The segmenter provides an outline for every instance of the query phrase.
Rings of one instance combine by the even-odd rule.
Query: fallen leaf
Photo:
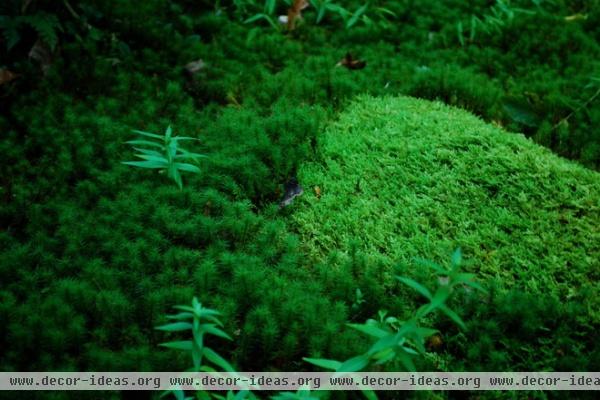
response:
[[[32,60],[37,61],[40,65],[44,76],[47,75],[48,70],[52,64],[52,53],[50,49],[47,44],[42,41],[43,40],[38,39],[33,46],[30,51],[28,55]]]
[[[437,350],[441,348],[443,344],[443,342],[442,337],[438,334],[434,334],[436,335],[431,336],[427,339],[426,346],[428,350]]]
[[[352,55],[348,52],[345,57],[336,65],[339,66],[344,66],[349,69],[353,70],[357,70],[362,69],[366,67],[366,61],[354,59]]]
[[[579,20],[587,20],[588,16],[589,15],[585,14],[584,14],[579,13],[564,17],[565,21],[570,22],[576,21]]]
[[[302,18],[302,10],[306,9],[310,5],[307,0],[294,0],[292,6],[288,9],[287,20],[287,27],[289,31],[295,29],[295,25],[297,20]]]
[[[184,66],[186,73],[188,73],[192,77],[205,68],[206,64],[205,63],[202,59],[198,59],[198,60],[190,62]]]
[[[526,126],[531,127],[537,127],[541,124],[541,119],[527,103],[507,102],[503,104],[503,108],[507,114],[513,121]]]
[[[0,69],[0,85],[2,85],[8,83],[17,78],[20,76],[7,69]]]
[[[315,194],[318,200],[319,199],[321,198],[321,190],[319,186],[315,186],[314,189]]]

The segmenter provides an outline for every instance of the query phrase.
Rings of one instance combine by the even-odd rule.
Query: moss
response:
[[[534,297],[547,290],[585,310],[598,310],[596,294],[597,224],[597,176],[556,158],[536,146],[478,122],[460,135],[443,135],[459,125],[456,118],[406,100],[395,100],[402,111],[352,106],[331,131],[343,130],[357,142],[321,143],[320,160],[303,170],[342,174],[350,164],[372,176],[372,180],[334,179],[320,183],[324,197],[318,205],[308,191],[299,201],[304,217],[292,215],[308,244],[291,234],[285,220],[297,205],[279,214],[274,203],[281,197],[281,187],[307,159],[314,157],[315,137],[327,119],[335,116],[356,94],[387,95],[405,94],[443,101],[522,132],[561,155],[597,169],[600,165],[600,110],[594,101],[571,116],[567,124],[556,124],[597,92],[599,6],[562,1],[546,2],[533,15],[517,13],[512,24],[459,45],[456,22],[489,14],[492,1],[381,1],[399,16],[393,23],[340,29],[342,21],[331,13],[317,26],[313,9],[305,9],[305,25],[286,35],[267,26],[241,23],[245,18],[227,1],[217,10],[211,2],[149,0],[143,4],[98,0],[72,4],[85,23],[79,24],[61,2],[32,2],[26,13],[46,12],[57,15],[63,25],[57,53],[45,79],[29,54],[37,34],[23,29],[21,42],[9,52],[0,42],[1,65],[22,76],[0,89],[0,147],[5,160],[0,166],[0,314],[0,364],[3,370],[131,370],[184,369],[189,363],[188,356],[156,347],[166,337],[153,329],[174,304],[187,303],[193,295],[223,312],[228,333],[237,333],[235,345],[220,343],[219,350],[243,370],[304,369],[303,355],[344,359],[364,343],[342,326],[348,319],[359,323],[385,307],[397,315],[410,312],[418,298],[393,285],[391,266],[399,259],[404,273],[427,275],[404,262],[416,255],[445,259],[454,245],[462,245],[474,271],[506,280],[502,285],[527,287]],[[181,193],[161,175],[120,165],[132,152],[123,142],[132,138],[131,128],[160,132],[170,123],[177,133],[201,138],[193,150],[208,154],[200,174],[187,177]],[[473,328],[473,334],[450,349],[455,357],[473,353],[468,364],[452,364],[456,370],[490,362],[483,353],[490,341],[506,336],[518,347],[535,348],[537,317],[507,309],[518,296],[499,299],[497,312],[486,305],[464,310],[465,319],[490,320],[490,328]],[[583,362],[584,334],[593,331],[592,318],[579,314],[556,329],[561,352],[575,339],[582,353],[571,353],[569,365],[594,366]],[[401,142],[367,139],[364,132],[381,132],[406,117]],[[543,365],[546,356],[536,354],[519,364],[499,346],[491,357],[500,365]],[[368,63],[363,71],[334,67],[347,51]],[[184,65],[201,58],[207,66],[191,80],[182,73]],[[10,0],[0,4],[1,15],[21,15],[22,0]],[[546,313],[554,303],[544,297],[533,305]],[[566,22],[563,16],[588,13],[588,20]],[[529,332],[523,342],[504,326]],[[352,304],[360,287],[366,303]],[[530,1],[515,0],[513,5],[530,8]],[[422,124],[429,112],[443,116]],[[476,344],[479,330],[491,330]],[[347,5],[355,10],[361,3],[351,0]],[[302,246],[314,256],[306,259]]]
[[[520,287],[532,292],[555,295],[562,299],[571,298],[583,287],[593,285],[597,290],[600,267],[600,175],[559,157],[522,136],[485,123],[469,113],[438,103],[404,97],[374,98],[362,95],[319,139],[318,153],[322,161],[305,164],[299,171],[299,178],[308,193],[299,203],[292,217],[306,250],[314,261],[321,261],[334,249],[348,249],[352,241],[357,241],[361,250],[391,268],[396,262],[407,263],[415,256],[444,261],[453,248],[461,246],[472,271],[483,277],[500,278],[506,287]],[[598,309],[599,303],[596,297],[590,309]],[[320,198],[313,193],[316,187],[320,187]]]

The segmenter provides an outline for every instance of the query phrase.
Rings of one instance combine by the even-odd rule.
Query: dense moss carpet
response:
[[[468,262],[467,268],[484,278],[496,278],[508,287],[519,287],[531,292],[552,294],[562,299],[573,298],[584,288],[598,294],[600,273],[600,174],[557,156],[522,136],[485,123],[470,113],[435,102],[403,97],[375,98],[364,96],[358,98],[320,138],[318,149],[319,161],[303,165],[298,175],[307,192],[296,206],[293,219],[309,254],[319,262],[335,249],[348,249],[353,241],[371,256],[389,265],[410,261],[414,257],[423,257],[442,262],[447,259],[453,248],[461,247]],[[597,296],[590,304],[598,311],[600,302]],[[593,320],[598,321],[597,311],[590,311]]]

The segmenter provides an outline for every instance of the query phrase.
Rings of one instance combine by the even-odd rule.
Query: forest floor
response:
[[[190,367],[190,355],[157,346],[179,336],[155,330],[175,304],[189,304],[193,296],[219,312],[233,342],[215,339],[214,347],[241,371],[301,371],[314,369],[302,357],[345,359],[363,350],[369,341],[345,324],[363,322],[383,309],[402,320],[423,304],[423,297],[393,278],[397,274],[434,286],[436,279],[414,259],[449,265],[454,249],[461,248],[465,266],[487,290],[485,301],[460,294],[448,304],[466,322],[463,330],[444,315],[429,315],[425,323],[440,330],[440,340],[415,362],[418,369],[452,371],[599,371],[600,349],[594,334],[599,330],[600,210],[600,4],[596,1],[374,1],[361,13],[325,8],[321,20],[316,1],[304,11],[293,30],[275,22],[290,6],[278,1],[272,10],[252,2],[202,2],[149,0],[142,2],[83,1],[74,5],[34,3],[28,8],[13,0],[1,6],[0,119],[2,161],[0,184],[0,370],[178,371]],[[180,171],[181,187],[173,172],[124,165],[137,153],[127,141],[141,139],[135,129],[162,136],[169,125],[174,135],[198,139],[180,142],[183,149],[205,156]],[[305,191],[286,206],[279,206],[293,178]],[[362,4],[348,0],[347,10],[359,10]],[[531,398],[549,398],[553,394],[531,393]]]

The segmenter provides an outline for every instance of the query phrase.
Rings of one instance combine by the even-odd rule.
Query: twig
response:
[[[552,127],[552,130],[556,129],[557,127],[565,122],[567,122],[570,117],[584,108],[590,103],[595,100],[595,98],[599,96],[600,94],[600,86],[593,96],[588,99],[585,103],[576,109],[574,110],[565,117],[562,119]]]
[[[63,3],[69,12],[74,18],[80,22],[89,30],[93,27],[88,23],[82,20],[82,19],[79,15],[72,7],[68,1],[69,0],[63,0]]]

